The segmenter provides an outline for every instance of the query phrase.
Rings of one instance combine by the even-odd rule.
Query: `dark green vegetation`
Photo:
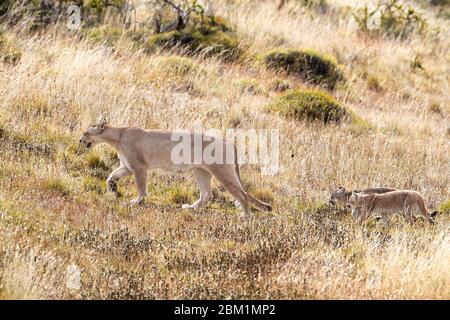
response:
[[[306,81],[316,85],[319,85],[333,89],[336,85],[338,81],[343,79],[342,72],[337,64],[335,58],[328,55],[325,55],[310,49],[274,49],[262,55],[260,58],[265,65],[269,68],[276,71],[284,71],[289,74],[298,76]]]
[[[281,115],[289,119],[298,120],[307,120],[311,121],[318,120],[326,124],[332,122],[340,122],[352,116],[348,110],[332,97],[324,92],[316,90],[292,90],[283,94],[267,106],[267,110]]]

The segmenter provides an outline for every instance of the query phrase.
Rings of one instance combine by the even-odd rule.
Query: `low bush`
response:
[[[441,204],[439,207],[439,212],[445,214],[450,214],[450,199],[442,203]]]
[[[105,44],[111,46],[115,44],[123,35],[123,29],[119,28],[112,27],[108,25],[102,25],[104,26],[90,28],[85,30],[86,37],[89,41],[95,44],[99,44],[100,43]]]
[[[59,178],[53,177],[49,177],[41,182],[41,188],[44,190],[56,193],[64,197],[66,197],[70,195],[71,191],[69,187],[64,183],[64,181]]]
[[[238,58],[241,52],[237,35],[231,29],[226,22],[222,18],[214,16],[194,16],[183,30],[172,30],[155,34],[148,38],[145,45],[148,51],[153,51],[158,48],[178,48],[182,49],[188,53],[193,54],[202,53],[208,56],[219,56],[228,60],[232,60]]]
[[[156,67],[160,70],[166,73],[177,76],[185,76],[191,74],[196,74],[203,71],[200,65],[193,60],[187,57],[184,57],[173,55],[169,56],[165,56],[157,57],[154,62]]]
[[[359,27],[360,31],[373,35],[383,34],[384,35],[400,39],[404,39],[414,32],[423,33],[427,27],[427,23],[420,13],[416,12],[411,6],[407,8],[397,0],[388,0],[383,2],[379,2],[373,9],[369,9],[367,5],[354,12],[353,15]]]
[[[243,80],[236,81],[234,84],[236,88],[240,91],[240,93],[252,94],[257,95],[262,93],[263,91],[258,81],[254,79],[241,79]]]
[[[291,75],[296,75],[309,82],[329,88],[333,89],[336,85],[338,81],[343,79],[342,71],[337,64],[336,59],[328,55],[325,55],[310,49],[275,49],[270,51],[269,51],[259,57],[263,64],[270,69],[277,71],[284,71]]]
[[[318,120],[324,123],[336,122],[340,122],[347,118],[351,118],[353,117],[352,113],[332,97],[324,92],[317,90],[292,90],[285,93],[280,96],[266,107],[267,111],[279,114],[289,119],[298,120],[304,120],[313,121]]]

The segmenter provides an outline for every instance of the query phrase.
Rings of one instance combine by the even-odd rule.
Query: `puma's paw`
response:
[[[239,215],[239,219],[242,220],[248,220],[250,218],[250,214],[248,214],[244,212],[243,212]]]

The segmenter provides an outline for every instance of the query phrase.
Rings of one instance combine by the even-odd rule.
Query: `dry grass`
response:
[[[119,39],[116,50],[52,31],[37,37],[9,30],[8,35],[22,50],[20,62],[0,66],[0,298],[137,298],[403,298],[450,299],[450,239],[448,210],[438,217],[434,228],[421,221],[411,227],[398,218],[387,228],[372,222],[365,226],[357,226],[345,210],[328,208],[329,191],[339,185],[354,188],[382,185],[421,191],[430,208],[438,208],[450,200],[449,72],[449,27],[432,12],[426,13],[429,20],[442,29],[436,37],[413,36],[402,42],[358,34],[351,18],[335,9],[353,2],[336,1],[328,14],[307,11],[290,4],[279,13],[271,1],[217,1],[215,11],[231,20],[250,56],[275,47],[306,47],[336,56],[348,81],[331,93],[365,122],[336,125],[291,121],[264,112],[265,106],[279,94],[272,89],[276,79],[303,88],[301,80],[270,72],[250,61],[230,63],[200,56],[177,60],[172,53],[157,52],[150,55],[131,49],[126,39]],[[114,124],[163,129],[191,128],[199,119],[205,128],[278,128],[281,134],[281,172],[275,176],[261,176],[257,168],[244,166],[242,175],[248,189],[274,203],[274,213],[256,213],[249,221],[240,221],[232,200],[219,186],[215,187],[216,200],[200,212],[181,211],[179,202],[198,196],[192,176],[157,172],[150,173],[148,203],[142,208],[127,208],[127,202],[135,193],[132,179],[127,179],[118,186],[123,197],[113,202],[104,196],[104,178],[118,163],[109,147],[101,147],[92,154],[75,154],[76,144],[82,131],[105,112]],[[74,289],[67,286],[67,267],[76,264],[81,270],[81,288]],[[410,63],[419,52],[425,71],[411,70]],[[242,90],[241,79],[250,79],[260,90]],[[373,73],[384,90],[374,90],[366,78]],[[440,113],[430,110],[430,104],[440,105]]]

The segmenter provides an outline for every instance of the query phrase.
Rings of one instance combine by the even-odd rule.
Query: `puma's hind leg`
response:
[[[193,170],[194,175],[200,192],[200,197],[197,201],[192,204],[183,204],[181,208],[188,209],[195,209],[199,208],[203,206],[212,199],[212,190],[211,186],[212,174],[204,169],[197,168]]]
[[[248,217],[250,213],[250,207],[248,201],[248,196],[243,188],[238,175],[234,166],[235,165],[227,165],[229,166],[224,166],[220,172],[214,172],[214,175],[217,179],[226,189],[229,192],[233,195],[239,204],[243,211],[241,215],[242,218]],[[226,168],[228,170],[222,170]]]
[[[147,194],[147,170],[148,169],[143,166],[135,169],[134,170],[135,181],[138,192],[138,198],[131,200],[130,203],[131,206],[140,205],[144,202],[144,199]]]

